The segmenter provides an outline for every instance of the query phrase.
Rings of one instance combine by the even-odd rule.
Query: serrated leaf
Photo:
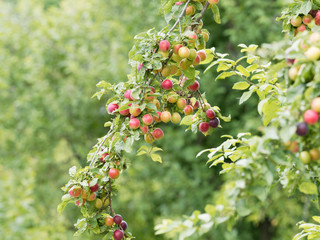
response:
[[[242,82],[238,82],[233,85],[232,89],[240,90],[244,90],[248,88],[249,86],[250,88],[250,84],[246,83],[248,82],[243,81]]]

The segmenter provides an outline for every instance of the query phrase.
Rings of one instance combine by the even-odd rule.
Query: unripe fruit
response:
[[[129,123],[129,127],[132,129],[138,129],[140,127],[140,123],[139,119],[135,118],[131,118],[133,119],[130,119]]]
[[[290,21],[292,26],[297,27],[301,25],[302,21],[301,17],[300,16],[296,16],[298,17],[291,19],[291,21]]]
[[[177,95],[174,93],[173,93],[169,95],[167,99],[167,101],[171,103],[175,103],[177,100]]]
[[[171,75],[171,67],[167,65],[168,66],[166,66],[162,69],[161,74],[163,77],[167,77]]]
[[[166,40],[162,40],[161,42],[160,40],[159,47],[160,51],[165,52],[169,51],[170,47],[170,43]]]
[[[190,54],[190,52],[189,48],[185,47],[181,47],[178,52],[178,55],[182,58],[188,58]]]
[[[146,125],[151,125],[153,122],[153,117],[149,114],[145,114],[142,118],[143,123]]]
[[[194,34],[191,34],[188,36],[190,40],[188,41],[191,43],[195,43],[197,38],[197,34],[196,33],[192,33]]]
[[[116,111],[119,107],[119,105],[115,103],[110,103],[107,108],[108,109],[108,113],[111,114]]]
[[[166,90],[168,90],[172,89],[173,85],[172,81],[168,79],[166,79],[161,83],[161,87]]]
[[[194,49],[190,49],[190,52],[188,58],[192,63],[194,60],[198,55],[197,56],[197,51]]]
[[[195,110],[199,108],[199,101],[198,100],[193,104],[192,105],[193,109]]]
[[[113,219],[110,215],[109,217],[105,218],[105,224],[106,226],[111,227],[114,223]]]
[[[176,124],[180,123],[181,119],[181,117],[179,113],[175,112],[172,114],[171,121],[172,123]]]
[[[114,216],[113,219],[114,223],[118,225],[120,225],[123,219],[121,215],[118,214]]]
[[[159,51],[157,52],[161,54],[163,58],[168,58],[169,56],[169,52],[168,51],[164,52],[163,51]]]
[[[86,199],[88,197],[87,193],[85,189],[82,189],[81,196],[81,198]]]
[[[206,32],[201,32],[202,35],[205,42],[207,42],[209,39],[209,34]]]
[[[308,125],[304,122],[299,123],[297,125],[296,134],[300,136],[305,136],[308,132]]]
[[[91,193],[89,196],[88,195],[86,199],[89,201],[94,201],[96,198],[96,193],[95,192]]]
[[[185,116],[186,115],[191,115],[193,113],[193,109],[191,105],[187,105],[184,109]]]
[[[195,8],[192,6],[188,6],[186,9],[186,15],[191,15],[195,14]]]
[[[79,197],[81,195],[82,189],[82,188],[78,186],[73,186],[75,187],[72,187],[69,191],[70,196],[75,197]]]
[[[171,119],[171,113],[167,111],[165,111],[161,113],[161,121],[166,123],[170,121]]]
[[[316,111],[312,110],[307,110],[304,114],[304,121],[308,124],[313,124],[317,123],[319,119],[319,115]]]
[[[108,174],[111,179],[117,179],[119,177],[120,173],[118,170],[119,169],[113,168],[111,169],[110,169]]]
[[[210,127],[208,123],[206,122],[201,122],[199,125],[199,130],[203,133],[207,132],[208,131]]]
[[[320,153],[319,149],[313,149],[309,151],[309,153],[311,157],[312,160],[315,161],[316,161],[320,159]]]
[[[171,58],[172,58],[172,60],[176,62],[177,63],[178,63],[183,59],[177,54],[173,54]]]
[[[206,113],[207,117],[211,119],[215,118],[215,112],[211,109],[207,110]]]
[[[316,97],[318,98],[313,99],[311,104],[312,108],[312,110],[313,110],[319,113],[320,111],[320,97]]]
[[[158,110],[160,107],[160,103],[158,99],[154,99],[153,101],[153,105],[154,103],[156,107]]]
[[[289,78],[292,80],[294,80],[298,74],[299,69],[298,68],[293,66],[293,67],[290,68],[288,74],[289,74]]]
[[[290,143],[289,150],[293,153],[297,153],[299,150],[298,142],[296,141],[294,141]]]
[[[149,129],[149,127],[145,125],[146,126],[140,127],[140,128],[142,132],[143,135],[147,133],[148,133]]]
[[[299,157],[302,163],[303,162],[305,164],[306,164],[310,163],[311,159],[311,157],[309,153],[310,152],[304,151],[300,153]]]
[[[103,203],[101,199],[97,198],[95,202],[95,208],[100,209],[102,208]]]
[[[132,116],[135,117],[139,115],[140,115],[141,111],[140,106],[136,104],[132,106],[129,111]]]
[[[198,51],[198,55],[200,56],[201,61],[204,61],[207,57],[206,53],[205,52],[201,50],[202,51]]]
[[[213,5],[218,3],[220,1],[218,0],[208,0],[209,4],[213,4]]]
[[[153,130],[152,134],[153,138],[157,140],[162,138],[164,135],[163,131],[159,128],[157,128]]]
[[[120,225],[123,230],[125,231],[126,230],[128,226],[126,222],[124,221],[122,221]]]
[[[115,240],[122,240],[124,236],[124,232],[121,230],[115,230],[113,235],[114,239]]]
[[[94,192],[98,191],[99,187],[98,183],[96,184],[95,185],[90,187],[91,192]]]
[[[182,59],[179,64],[179,66],[181,70],[185,70],[189,68],[193,62],[187,59]]]
[[[217,128],[219,126],[220,122],[219,118],[214,118],[209,120],[209,125],[213,128]]]
[[[147,143],[151,143],[155,140],[154,139],[150,133],[148,133],[144,135],[144,139]]]
[[[170,75],[175,75],[178,71],[178,67],[175,65],[171,65],[170,68],[171,66],[171,71]]]
[[[319,59],[320,55],[320,49],[318,47],[312,46],[303,54],[307,57],[307,59],[311,61],[315,61]]]
[[[158,111],[156,112],[157,116],[153,116],[153,117],[155,121],[156,122],[160,122],[161,120],[161,112]]]
[[[176,44],[178,45],[174,45],[173,48],[173,53],[177,55],[179,54],[179,49],[184,46],[180,45],[182,44]]]
[[[198,81],[196,79],[195,81],[192,85],[188,86],[188,89],[192,91],[197,91],[199,89],[200,85]]]
[[[108,206],[110,202],[109,203],[109,198],[108,197],[104,197],[102,200],[103,206],[106,207]]]
[[[176,103],[178,108],[182,110],[183,109],[186,107],[187,103],[186,99],[182,98],[181,98],[179,99],[178,99],[177,103]]]

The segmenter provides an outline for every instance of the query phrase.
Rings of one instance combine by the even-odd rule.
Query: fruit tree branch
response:
[[[195,22],[199,22],[202,18],[205,12],[208,8],[210,4],[209,3],[208,1],[207,1],[204,6],[201,12],[200,11],[200,15],[195,21]]]

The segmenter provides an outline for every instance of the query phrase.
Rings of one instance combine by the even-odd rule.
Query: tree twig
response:
[[[210,4],[209,3],[208,1],[207,1],[204,6],[201,12],[200,11],[200,16],[194,21],[197,22],[198,22],[202,19],[205,12],[208,8]]]

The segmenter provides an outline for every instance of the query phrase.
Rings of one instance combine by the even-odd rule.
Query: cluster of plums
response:
[[[310,29],[311,27],[312,20],[313,22],[314,20],[316,25],[320,25],[320,11],[316,10],[311,10],[308,15],[300,15],[296,17],[291,19],[291,24],[294,28],[295,32],[296,35],[298,32],[302,32],[306,30],[308,26]]]
[[[109,216],[104,219],[105,225],[108,227],[112,227],[115,225],[119,228],[115,230],[114,230],[113,234],[114,240],[119,240],[123,239],[125,235],[124,231],[126,230],[128,226],[126,222],[127,221],[124,221],[121,215],[118,214],[114,216]]]

